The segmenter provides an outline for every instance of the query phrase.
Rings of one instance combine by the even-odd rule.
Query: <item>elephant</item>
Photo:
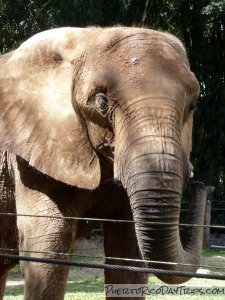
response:
[[[21,214],[62,217],[111,218],[119,222],[103,222],[106,263],[139,266],[143,266],[142,262],[118,261],[109,258],[115,257],[156,261],[156,264],[146,261],[143,265],[167,270],[196,272],[200,261],[203,231],[202,227],[194,227],[180,236],[179,221],[182,193],[193,171],[191,162],[193,115],[199,93],[199,83],[191,71],[185,49],[180,40],[171,34],[144,28],[126,27],[103,28],[99,27],[80,28],[66,27],[49,30],[36,34],[24,42],[15,51],[0,56],[0,145],[5,168],[2,172],[5,200],[1,202],[1,210],[9,197],[9,211],[19,214],[16,219],[12,217],[9,224],[6,219],[10,216],[1,216],[12,240],[2,245],[15,248],[22,255],[33,256],[23,251],[34,251],[36,257],[50,257],[41,252],[55,253],[51,257],[58,257],[57,253],[72,253],[78,238],[89,235],[97,222],[90,221],[29,217],[22,217]],[[20,261],[25,282],[24,299],[63,299],[69,267],[65,266]],[[207,189],[202,183],[195,183],[191,205],[190,223],[203,224]],[[143,284],[147,282],[147,274],[122,271],[105,270],[105,283],[124,284]],[[1,290],[2,296],[8,271],[16,262],[11,260],[5,261],[1,259]],[[158,274],[159,278],[166,283],[183,283],[189,279],[184,277]],[[133,222],[122,223],[118,220],[129,220]]]

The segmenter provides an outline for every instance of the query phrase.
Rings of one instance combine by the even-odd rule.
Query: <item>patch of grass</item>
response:
[[[204,250],[203,251],[203,256],[207,257],[212,256],[225,256],[225,249],[224,249],[209,248]]]
[[[6,290],[4,298],[4,300],[23,300],[23,286],[19,286],[17,287],[12,287]]]
[[[4,300],[23,300],[23,295],[12,295],[14,294],[8,296],[4,296]]]
[[[87,280],[78,279],[73,281],[69,281],[67,285],[67,290],[65,296],[65,300],[93,300],[91,299],[100,300],[105,300],[103,291],[104,287],[104,280],[103,276]],[[189,288],[208,288],[217,287],[224,288],[224,281],[217,280],[197,279],[193,278],[188,282],[181,285]],[[23,287],[18,287],[11,290],[7,291],[6,295],[3,300],[23,300]],[[185,296],[175,295],[165,295],[161,296],[148,296],[147,299],[167,300],[175,300],[186,299],[190,298],[189,294]],[[154,276],[149,276],[149,286],[152,288],[162,288],[163,285],[165,290],[168,285],[163,283],[158,279]],[[224,300],[224,296],[217,296],[213,295],[205,296],[200,295],[198,296],[192,296],[191,295],[191,300],[214,300],[216,297],[216,300]]]
[[[92,280],[81,280],[69,281],[67,285],[67,289],[65,297],[65,300],[84,300],[82,299],[89,300],[93,300],[91,299],[100,300],[104,300],[104,279],[101,275],[101,277],[90,279]]]
[[[104,284],[104,280],[103,276],[99,277],[98,277],[87,280],[83,279],[80,279],[72,281],[68,281],[67,287],[67,291],[70,292],[75,292],[73,293],[81,292],[85,291],[86,293],[90,293],[93,291],[95,291],[95,293],[101,293],[103,292]]]
[[[21,276],[21,272],[20,267],[21,266],[17,265],[11,269],[9,273],[9,278],[13,278],[16,277]]]

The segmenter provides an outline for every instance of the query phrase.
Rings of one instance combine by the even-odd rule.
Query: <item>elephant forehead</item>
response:
[[[45,60],[49,58],[52,54],[56,54],[62,57],[62,59],[71,60],[75,59],[80,53],[79,48],[81,49],[81,53],[84,49],[81,46],[78,40],[80,37],[84,36],[86,30],[81,28],[60,28],[49,30],[36,34],[23,43],[21,45],[14,53],[10,60],[14,60],[21,59],[29,61],[37,62],[40,60]]]
[[[70,43],[72,38],[74,38],[74,39],[82,33],[82,31],[86,30],[82,28],[75,28],[69,27],[67,28],[62,28],[52,29],[38,33],[33,36],[23,43],[20,47],[20,49],[26,49],[35,47],[36,45],[40,45],[40,43],[44,46],[52,45],[53,46],[58,44],[62,44],[64,47],[69,46],[68,44]]]
[[[108,35],[101,35],[99,39],[104,47],[103,50],[110,53],[113,52],[121,46],[128,49],[129,53],[136,49],[140,49],[142,48],[144,52],[146,48],[150,48],[159,52],[166,49],[169,47],[182,57],[187,63],[187,58],[185,49],[183,45],[179,39],[172,35],[158,31],[153,30],[149,29],[137,28],[132,28],[126,27],[120,28],[111,28],[108,32],[104,32]]]
[[[52,29],[36,34],[23,43],[16,51],[18,56],[22,52],[24,56],[24,50],[28,51],[29,50],[36,51],[42,49],[45,51],[57,51],[60,53],[64,53],[64,51],[72,52],[76,49],[82,48],[82,50],[86,50],[95,48],[101,51],[112,50],[121,44],[129,41],[131,49],[139,46],[139,41],[145,39],[152,42],[157,41],[163,41],[172,46],[181,54],[185,54],[184,48],[181,42],[177,38],[172,35],[148,29],[123,27],[101,28],[94,27],[86,28],[63,27],[63,28]]]

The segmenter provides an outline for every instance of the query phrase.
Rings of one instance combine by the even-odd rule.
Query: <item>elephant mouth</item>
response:
[[[189,160],[189,178],[193,178],[194,176],[194,168],[191,162]]]
[[[189,161],[191,160],[187,160],[187,164],[185,168],[184,169],[184,187],[186,187],[190,179],[192,179],[194,176],[194,168],[191,162]]]

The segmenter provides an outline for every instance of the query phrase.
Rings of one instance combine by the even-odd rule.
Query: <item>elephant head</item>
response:
[[[194,75],[190,70],[185,50],[181,42],[171,35],[146,29],[116,27],[107,29],[97,28],[63,28],[50,30],[36,35],[26,41],[5,60],[0,73],[0,143],[3,148],[27,160],[29,164],[43,173],[67,184],[80,188],[92,190],[98,187],[105,178],[105,166],[114,171],[114,178],[120,181],[126,190],[129,197],[134,219],[136,223],[136,232],[140,249],[144,258],[178,263],[166,267],[175,270],[183,270],[183,264],[198,264],[201,250],[202,229],[193,229],[185,245],[181,243],[178,226],[182,191],[192,172],[192,167],[189,159],[192,146],[192,128],[193,112],[199,92],[199,85]],[[204,218],[204,203],[198,199],[204,191],[199,183],[195,191],[196,197],[193,206],[193,215],[196,220]],[[185,278],[158,276],[168,283],[183,282]],[[152,224],[147,221],[162,222],[165,224]],[[196,271],[196,267],[189,266],[189,271]]]

